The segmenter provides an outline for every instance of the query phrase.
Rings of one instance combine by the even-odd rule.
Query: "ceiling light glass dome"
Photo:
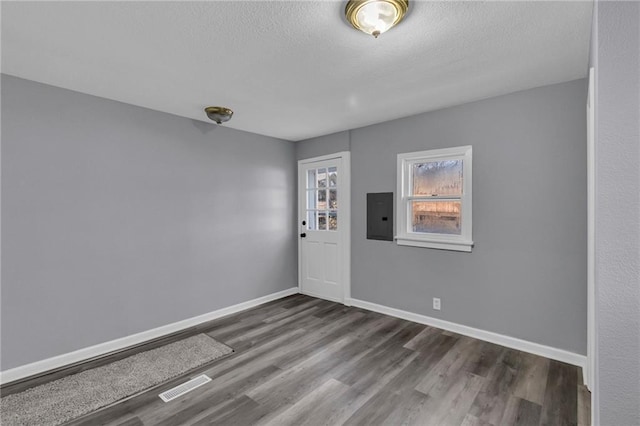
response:
[[[346,17],[353,27],[373,36],[377,38],[381,34],[387,31],[401,21],[408,9],[408,0],[350,0],[347,4],[345,11]]]

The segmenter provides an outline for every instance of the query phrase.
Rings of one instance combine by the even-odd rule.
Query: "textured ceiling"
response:
[[[225,105],[235,110],[234,118],[225,126],[285,139],[299,140],[520,90],[585,77],[587,68],[592,2],[438,2],[412,1],[405,21],[377,39],[349,28],[342,15],[345,2],[323,1],[236,1],[232,2],[2,2],[2,72],[16,76],[207,122],[203,109],[207,105]]]

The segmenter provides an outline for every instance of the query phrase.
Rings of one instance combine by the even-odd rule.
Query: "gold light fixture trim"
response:
[[[225,107],[215,106],[209,106],[204,109],[209,119],[215,122],[219,125],[230,120],[232,117],[234,112],[230,109]]]
[[[372,35],[376,38],[396,25],[401,21],[407,12],[408,8],[409,0],[349,0],[346,6],[345,11],[346,18],[353,27],[368,34]]]

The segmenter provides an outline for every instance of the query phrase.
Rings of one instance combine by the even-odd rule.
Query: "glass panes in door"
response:
[[[338,227],[338,171],[337,167],[327,167],[308,170],[306,184],[307,198],[306,207],[307,229],[321,231],[337,231]]]
[[[335,167],[329,167],[328,170],[328,179],[329,187],[336,187],[337,185],[337,168]]]
[[[317,201],[316,208],[320,210],[326,210],[327,208],[327,190],[325,189],[320,189],[316,191],[317,195]]]

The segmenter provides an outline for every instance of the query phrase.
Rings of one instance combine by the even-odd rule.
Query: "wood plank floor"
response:
[[[196,327],[177,337],[204,332],[235,349],[235,353],[150,390],[72,422],[69,424],[144,425],[379,425],[411,424],[416,425],[577,425],[581,405],[580,423],[588,424],[587,410],[578,401],[578,393],[584,394],[579,369],[573,366],[445,331],[367,311],[301,295],[296,295]],[[156,395],[200,373],[208,374],[214,381],[166,404]]]

